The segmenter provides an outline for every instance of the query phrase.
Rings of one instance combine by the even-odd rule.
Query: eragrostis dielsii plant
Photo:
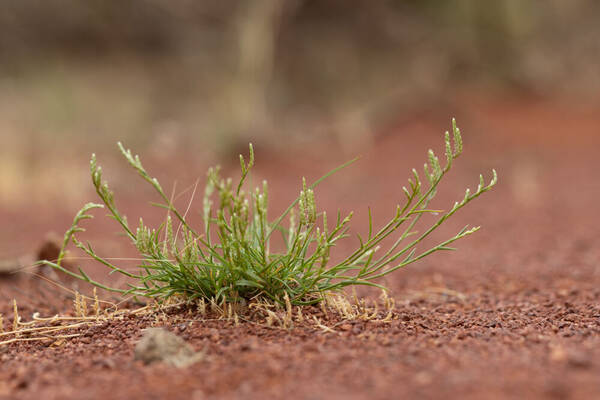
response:
[[[347,237],[352,214],[330,217],[315,204],[314,189],[319,183],[355,160],[332,170],[310,185],[304,179],[299,195],[280,216],[271,221],[268,215],[268,188],[266,182],[250,191],[245,190],[246,181],[254,163],[254,151],[250,144],[248,163],[240,154],[241,178],[237,184],[221,177],[219,167],[208,170],[202,210],[203,226],[192,227],[166,194],[157,179],[152,177],[143,166],[139,157],[119,143],[118,147],[127,161],[156,191],[162,200],[158,206],[169,210],[165,222],[156,228],[148,227],[141,218],[137,227],[132,227],[116,207],[113,193],[102,179],[102,170],[93,154],[90,162],[92,182],[103,204],[87,203],[77,214],[70,229],[65,233],[58,261],[45,263],[71,276],[101,288],[122,294],[162,299],[177,295],[190,299],[202,299],[223,302],[257,299],[281,303],[287,298],[292,304],[303,305],[319,302],[325,293],[338,291],[348,286],[361,285],[380,286],[376,281],[437,251],[450,250],[452,243],[476,232],[480,228],[466,226],[455,235],[428,249],[419,251],[416,246],[459,210],[494,186],[497,181],[496,171],[488,185],[480,174],[478,188],[473,192],[467,189],[464,196],[446,211],[430,210],[428,206],[435,195],[440,183],[462,151],[461,133],[452,120],[452,135],[445,133],[445,162],[443,167],[431,149],[424,169],[425,181],[414,168],[407,187],[403,187],[404,201],[398,205],[390,221],[378,228],[373,226],[370,209],[367,237],[361,237],[355,250],[336,263],[330,262],[330,250],[341,240]],[[104,207],[139,251],[142,261],[134,272],[122,268],[96,253],[92,246],[77,239],[76,234],[81,231],[80,221],[93,217],[88,213],[91,209]],[[125,275],[130,283],[124,288],[110,287],[92,279],[82,270],[73,273],[62,265],[66,247],[70,242],[114,273]],[[423,214],[437,214],[437,219],[425,229],[417,232],[416,226]],[[281,235],[285,244],[283,252],[270,251],[272,235]],[[392,236],[397,239],[388,241],[390,248],[379,248],[384,240]]]

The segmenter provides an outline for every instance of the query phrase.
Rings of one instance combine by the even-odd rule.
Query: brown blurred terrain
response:
[[[446,2],[428,1],[200,1],[132,0],[115,2],[61,0],[4,2],[0,20],[0,210],[8,224],[7,236],[26,214],[45,227],[42,215],[72,214],[83,202],[93,200],[86,162],[94,151],[103,165],[118,159],[115,143],[120,140],[155,164],[153,172],[163,179],[190,181],[202,175],[209,164],[234,162],[252,141],[260,154],[292,154],[330,166],[332,157],[338,161],[366,153],[387,135],[404,135],[407,142],[414,142],[419,134],[411,130],[415,121],[430,123],[431,134],[440,135],[452,115],[458,117],[470,138],[485,142],[494,130],[510,124],[514,139],[524,129],[526,138],[539,125],[534,142],[541,145],[556,122],[547,120],[567,112],[570,141],[596,133],[594,119],[600,87],[600,5],[591,0],[545,2],[508,0],[490,3],[468,0]],[[577,121],[588,125],[579,130]]]

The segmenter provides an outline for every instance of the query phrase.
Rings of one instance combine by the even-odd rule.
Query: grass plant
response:
[[[202,206],[203,226],[194,228],[189,224],[185,214],[177,209],[158,181],[147,172],[139,157],[119,143],[120,152],[141,177],[156,190],[162,201],[154,205],[168,210],[166,221],[157,228],[148,227],[141,218],[136,228],[132,227],[116,206],[113,193],[102,179],[102,170],[93,154],[90,162],[92,182],[103,204],[88,203],[78,212],[64,238],[58,261],[45,263],[71,276],[101,288],[126,295],[142,296],[161,300],[176,295],[189,299],[201,299],[219,303],[247,301],[255,299],[283,304],[304,305],[318,303],[329,293],[339,291],[348,286],[363,285],[382,287],[376,281],[437,251],[453,250],[450,244],[477,231],[479,227],[466,226],[455,235],[430,248],[420,251],[416,247],[435,230],[459,210],[494,186],[497,181],[496,171],[487,185],[481,175],[477,189],[473,192],[467,189],[464,196],[445,212],[428,208],[440,183],[462,151],[461,133],[453,119],[452,134],[445,133],[445,163],[443,167],[431,149],[428,153],[428,161],[424,167],[425,183],[414,168],[407,187],[403,187],[405,201],[397,207],[389,222],[378,229],[374,228],[370,209],[367,237],[359,236],[356,249],[338,262],[330,262],[330,251],[341,240],[348,237],[352,213],[342,216],[339,211],[333,220],[323,211],[318,211],[315,201],[314,190],[323,180],[355,161],[351,161],[332,170],[310,185],[304,179],[299,195],[282,214],[273,220],[268,219],[268,187],[266,182],[250,191],[245,190],[248,176],[254,164],[254,150],[250,144],[248,162],[240,154],[241,178],[234,186],[232,179],[221,178],[219,167],[209,169]],[[84,230],[80,225],[83,220],[92,218],[91,209],[105,207],[140,253],[142,261],[135,272],[123,269],[95,252],[92,246],[77,239],[76,234]],[[71,242],[90,257],[107,267],[111,272],[129,277],[128,288],[111,287],[94,280],[83,271],[73,272],[62,266],[66,248]],[[424,214],[438,214],[437,220],[420,232],[416,225]],[[281,235],[286,247],[281,251],[273,251],[271,247],[273,235]],[[381,249],[382,242],[393,235],[396,239],[386,250]]]

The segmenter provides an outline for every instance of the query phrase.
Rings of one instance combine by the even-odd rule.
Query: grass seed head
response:
[[[12,327],[14,332],[16,332],[19,330],[19,326],[20,320],[21,319],[19,315],[18,310],[16,299],[13,299],[13,327]]]

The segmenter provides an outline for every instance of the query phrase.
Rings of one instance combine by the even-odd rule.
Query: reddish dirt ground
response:
[[[0,347],[0,399],[142,399],[165,398],[197,399],[274,398],[323,399],[451,398],[474,399],[522,398],[535,399],[600,399],[600,232],[597,207],[600,196],[597,162],[600,145],[600,108],[532,101],[489,101],[467,98],[457,114],[463,133],[466,151],[439,192],[435,207],[448,207],[463,194],[463,188],[476,186],[478,175],[496,167],[500,178],[498,186],[455,216],[436,236],[439,240],[469,223],[484,227],[476,234],[456,244],[460,251],[435,255],[383,280],[397,304],[391,322],[345,321],[314,308],[305,312],[317,316],[333,331],[325,331],[308,322],[296,322],[292,329],[271,328],[259,323],[208,320],[175,309],[166,318],[136,317],[80,329],[81,336],[60,343],[20,342]],[[433,147],[442,155],[440,132],[447,125],[445,116],[424,115],[406,119],[377,137],[372,148],[366,150],[360,163],[339,174],[318,190],[318,201],[325,210],[360,210],[352,226],[358,232],[365,223],[367,206],[374,210],[375,222],[382,223],[392,212],[411,167],[423,164],[426,148]],[[302,173],[311,179],[343,160],[343,155],[323,162],[323,154],[336,152],[332,143],[308,153],[291,150],[277,154],[257,154],[257,176],[269,179],[275,209],[295,196]],[[0,312],[5,315],[5,327],[11,325],[12,299],[16,298],[25,321],[37,310],[44,315],[71,313],[69,294],[25,273],[0,279]],[[188,368],[176,369],[160,364],[146,366],[133,358],[133,349],[143,327],[164,326],[183,337],[206,357]],[[4,230],[1,250],[6,254],[40,243],[46,230],[62,231],[76,210],[62,210],[40,220],[24,212],[1,215],[3,224],[23,227],[12,237]],[[99,249],[120,249],[102,241]],[[98,219],[93,222],[105,230],[108,225]],[[374,299],[375,293],[359,291]],[[102,269],[91,271],[102,277]],[[134,204],[126,210],[135,214]]]

